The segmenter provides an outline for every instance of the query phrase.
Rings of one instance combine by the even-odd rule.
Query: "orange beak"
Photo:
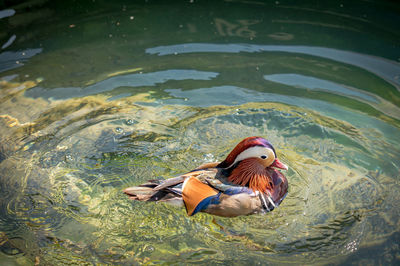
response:
[[[277,157],[275,160],[270,166],[271,167],[280,168],[278,169],[288,170],[288,166],[279,161],[279,160]]]

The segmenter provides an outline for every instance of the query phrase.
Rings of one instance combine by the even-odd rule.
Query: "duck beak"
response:
[[[279,161],[279,160],[277,157],[273,163],[272,163],[270,167],[273,167],[285,170],[288,170],[288,166]]]

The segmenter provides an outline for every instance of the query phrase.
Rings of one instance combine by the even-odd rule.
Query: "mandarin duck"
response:
[[[262,137],[248,137],[241,141],[229,154],[224,161],[204,164],[185,174],[165,180],[152,180],[139,186],[126,188],[124,191],[132,200],[165,202],[173,204],[183,203],[189,216],[202,212],[225,217],[232,217],[272,211],[278,206],[287,194],[288,182],[286,178],[277,168],[287,170],[287,166],[278,160],[275,150],[271,143]]]

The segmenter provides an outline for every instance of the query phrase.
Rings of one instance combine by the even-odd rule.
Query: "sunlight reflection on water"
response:
[[[161,56],[174,54],[189,53],[202,53],[206,52],[221,53],[232,53],[247,52],[251,53],[258,52],[276,52],[297,53],[311,55],[330,59],[344,63],[360,67],[373,73],[383,78],[400,89],[400,82],[397,77],[400,75],[400,64],[396,62],[381,58],[357,53],[322,47],[295,46],[275,45],[264,45],[242,44],[219,44],[197,43],[188,43],[186,44],[182,44],[166,46],[162,46],[146,49],[146,52],[150,54],[156,54]]]

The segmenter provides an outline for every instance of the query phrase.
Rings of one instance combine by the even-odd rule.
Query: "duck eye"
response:
[[[262,159],[266,159],[268,157],[266,155],[262,155],[261,158]]]

